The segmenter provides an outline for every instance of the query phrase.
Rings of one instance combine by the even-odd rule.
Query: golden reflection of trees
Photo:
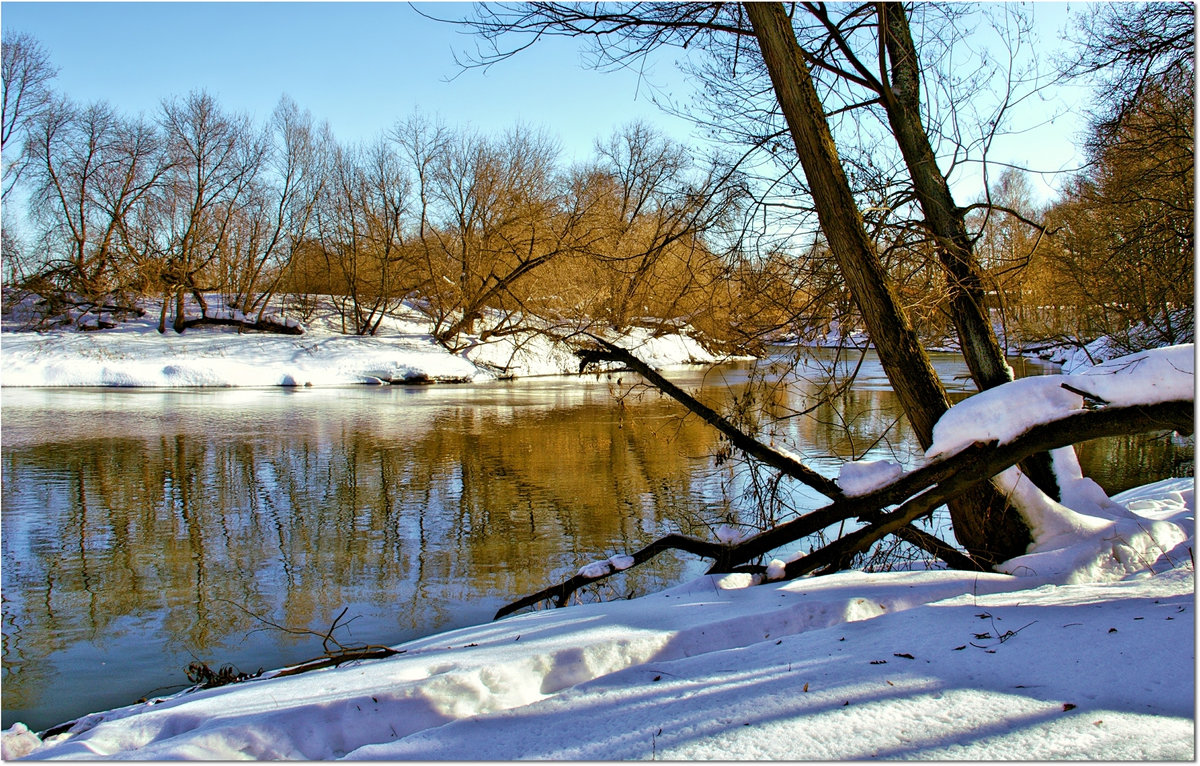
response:
[[[1195,451],[1194,437],[1178,437],[1168,432],[1133,434],[1088,441],[1077,445],[1077,451],[1083,472],[1102,486],[1108,494],[1113,495],[1151,481],[1165,478],[1191,476],[1194,471]]]
[[[423,428],[397,434],[385,417],[375,428],[358,418],[339,429],[222,434],[206,430],[20,444],[4,450],[4,651],[6,708],[31,706],[54,672],[54,657],[82,639],[110,652],[188,651],[200,658],[257,625],[228,601],[287,625],[323,630],[341,605],[370,614],[372,630],[391,630],[355,638],[386,641],[400,634],[424,633],[453,622],[467,604],[483,601],[489,614],[497,604],[592,559],[631,549],[672,527],[674,515],[696,503],[691,470],[712,451],[713,434],[696,420],[674,423],[672,404],[655,400],[631,417],[605,403],[560,408],[446,407]],[[639,590],[664,584],[679,573],[670,560],[628,578]],[[131,635],[129,625],[151,630],[154,635]],[[279,645],[299,642],[279,635]]]
[[[0,455],[3,520],[3,643],[5,710],[33,707],[60,669],[54,663],[82,641],[114,656],[130,651],[176,656],[186,651],[211,661],[243,661],[228,648],[258,624],[228,601],[287,625],[323,631],[343,605],[365,618],[353,629],[355,641],[393,641],[488,617],[500,603],[553,582],[589,560],[635,549],[667,531],[722,520],[739,488],[729,465],[714,467],[715,432],[665,399],[635,393],[615,407],[606,392],[593,392],[552,406],[494,397],[487,403],[457,404],[450,397],[417,418],[400,392],[359,398],[349,412],[333,409],[296,429],[293,409],[283,408],[254,428],[170,427],[91,439],[19,440]],[[886,390],[854,389],[800,418],[779,417],[811,406],[811,390],[794,383],[763,393],[761,424],[780,444],[810,456],[859,454],[885,430],[902,453],[911,440]],[[1083,447],[1085,464],[1114,460],[1168,474],[1181,453],[1120,441]],[[664,557],[615,579],[618,592],[644,592],[678,580],[685,561]],[[312,640],[273,634],[262,663],[303,659],[316,651]],[[704,398],[718,402],[729,393],[709,389]]]

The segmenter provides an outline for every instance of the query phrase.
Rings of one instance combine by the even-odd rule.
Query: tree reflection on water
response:
[[[22,719],[36,730],[90,711],[129,703],[167,683],[183,684],[187,662],[234,663],[247,672],[319,656],[319,640],[265,629],[247,611],[282,625],[324,631],[343,606],[353,620],[343,636],[352,642],[396,643],[451,627],[487,621],[499,605],[568,576],[584,562],[639,547],[670,530],[694,533],[719,522],[760,522],[765,513],[741,462],[716,460],[723,448],[714,431],[653,392],[593,377],[460,387],[217,392],[5,391],[2,459],[4,727]],[[913,444],[887,389],[867,382],[802,418],[786,416],[810,405],[805,385],[755,392],[757,425],[789,448],[836,473],[836,456],[912,458]],[[1191,472],[1191,447],[1158,438],[1129,438],[1084,445],[1081,456],[1112,492],[1144,479]],[[614,579],[606,598],[641,594],[703,571],[702,561],[665,556]],[[748,391],[736,373],[732,387],[720,376],[682,376],[712,402],[727,405]],[[773,515],[819,504],[819,498],[790,491]]]

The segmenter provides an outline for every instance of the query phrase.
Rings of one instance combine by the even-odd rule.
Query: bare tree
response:
[[[418,113],[397,122],[388,133],[388,138],[403,157],[412,179],[417,205],[417,227],[414,243],[423,273],[430,279],[426,284],[426,291],[436,290],[433,275],[441,271],[441,250],[438,233],[432,220],[437,166],[446,151],[452,132],[439,120],[432,120]],[[434,319],[438,325],[445,324],[447,313],[441,302],[421,299],[419,303]]]
[[[843,151],[839,161],[854,170],[855,185],[871,174],[870,156],[893,144],[906,171],[874,189],[851,185],[857,200],[870,216],[863,222],[874,228],[885,219],[904,229],[906,209],[918,204],[918,217],[944,271],[949,306],[962,350],[978,386],[985,389],[1012,377],[992,328],[984,299],[986,291],[965,223],[965,210],[954,201],[932,140],[944,136],[952,145],[951,170],[965,160],[970,143],[982,144],[982,154],[1002,123],[1004,110],[1040,87],[1009,66],[1008,89],[975,138],[967,136],[965,95],[983,79],[984,73],[955,71],[935,80],[938,105],[950,102],[956,111],[938,115],[933,108],[934,97],[922,92],[921,83],[933,70],[923,65],[909,26],[910,12],[895,2],[837,6],[816,2],[795,4],[787,14],[833,131],[837,119],[846,138],[841,148],[858,139],[866,156]],[[568,35],[591,39],[595,64],[602,67],[633,66],[662,46],[679,46],[704,53],[683,58],[689,73],[705,82],[708,105],[682,112],[704,126],[749,146],[740,164],[774,174],[761,176],[760,204],[802,222],[816,219],[809,187],[780,119],[772,85],[754,42],[747,9],[739,4],[688,3],[578,6],[569,4],[537,2],[483,7],[469,23],[494,49],[479,61],[490,66],[543,35]],[[956,25],[974,22],[951,10],[921,8],[927,48],[940,37],[959,38]],[[960,87],[945,85],[952,79],[962,82]]]
[[[164,102],[160,119],[170,165],[158,203],[158,230],[152,240],[140,243],[150,249],[145,255],[157,262],[157,274],[164,301],[159,330],[165,332],[167,313],[174,298],[174,330],[182,333],[187,326],[185,298],[190,293],[200,306],[202,318],[208,313],[203,293],[216,286],[208,284],[209,271],[227,244],[232,228],[249,203],[252,189],[265,162],[268,144],[265,136],[254,128],[247,117],[224,114],[212,96],[202,91]]]
[[[21,168],[21,152],[12,142],[51,106],[52,99],[48,84],[58,72],[51,64],[48,55],[37,40],[27,33],[15,33],[5,30],[0,48],[0,146],[0,153],[4,153],[3,176],[3,198],[7,199],[20,174]]]
[[[136,207],[143,206],[159,185],[167,168],[159,136],[150,124],[122,120],[108,104],[98,103],[80,108],[60,100],[41,113],[30,129],[29,149],[33,210],[44,227],[45,266],[40,274],[47,286],[56,284],[66,298],[87,312],[105,307],[136,286],[136,276],[126,256],[126,227]]]
[[[1149,90],[1169,88],[1179,95],[1194,91],[1195,66],[1195,7],[1190,3],[1149,2],[1132,4],[1099,4],[1091,8],[1086,18],[1078,23],[1072,36],[1077,44],[1078,56],[1065,62],[1063,71],[1071,77],[1093,78],[1104,97],[1097,102],[1101,105],[1092,115],[1094,128],[1093,145],[1098,146],[1113,142],[1128,143],[1131,137],[1128,133],[1121,135],[1122,126],[1137,112],[1144,111],[1144,102]],[[1191,123],[1172,123],[1174,131],[1190,131]],[[1187,136],[1175,132],[1176,141]]]
[[[624,126],[606,140],[597,142],[597,163],[591,167],[589,179],[596,199],[589,225],[596,235],[591,245],[592,255],[599,261],[609,289],[601,299],[604,314],[613,328],[624,329],[633,320],[643,321],[651,315],[674,320],[690,294],[704,285],[697,283],[714,262],[710,235],[722,227],[741,201],[744,194],[737,175],[713,163],[707,169],[698,167],[689,151],[644,123],[637,122]]]
[[[524,308],[514,288],[521,280],[573,247],[573,240],[581,211],[564,197],[556,173],[557,145],[546,133],[519,126],[497,140],[463,132],[448,140],[432,166],[430,194],[437,212],[436,224],[429,230],[437,241],[436,271],[429,273],[431,289],[427,298],[435,304],[436,335],[442,343],[453,345],[460,334],[472,334],[488,309],[497,311],[497,319],[488,330],[488,335],[511,327]]]
[[[382,321],[421,280],[413,261],[414,254],[406,220],[411,213],[411,186],[398,157],[383,138],[359,149],[335,148],[321,203],[314,212],[316,232],[329,273],[335,277],[333,297],[343,321],[343,330],[362,335],[374,335]]]
[[[309,112],[301,112],[294,101],[284,96],[271,117],[272,142],[262,176],[250,193],[248,201],[228,242],[224,259],[230,305],[248,315],[257,312],[256,324],[263,326],[266,309],[297,252],[314,234],[312,224],[316,205],[326,181],[324,162],[326,135],[318,131]]]

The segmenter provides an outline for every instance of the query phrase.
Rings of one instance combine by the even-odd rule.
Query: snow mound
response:
[[[514,378],[564,374],[578,372],[579,361],[568,345],[556,341],[543,333],[525,332],[507,336],[485,343],[472,344],[464,353],[464,357],[481,369],[492,371],[498,378]]]
[[[580,568],[576,575],[593,579],[597,579],[616,572],[623,571],[633,566],[635,560],[632,556],[624,555],[616,555],[608,559],[591,562]]]
[[[672,334],[658,335],[648,328],[630,328],[621,342],[623,346],[630,351],[641,361],[655,368],[674,366],[682,364],[708,364],[716,362],[717,358],[703,347],[690,333],[687,328]]]
[[[1193,479],[1186,478],[1165,480],[1116,497],[1088,513],[1080,513],[1042,496],[1029,502],[1052,505],[1050,509],[1038,517],[1057,522],[1057,528],[1034,529],[1036,541],[1027,554],[1003,562],[997,569],[1013,574],[1039,577],[1065,584],[1112,582],[1132,577],[1143,577],[1191,563],[1195,521]],[[1021,476],[1019,492],[1036,493],[1028,479]]]
[[[745,530],[728,524],[721,524],[713,532],[718,541],[723,544],[735,544],[741,541],[745,536]]]
[[[903,467],[897,463],[885,460],[877,461],[860,460],[841,464],[837,484],[847,496],[865,495],[890,483],[903,474]]]
[[[19,722],[3,732],[0,742],[0,757],[4,760],[12,760],[26,756],[42,745],[42,740],[24,724]]]
[[[1192,398],[1194,393],[1194,344],[1188,344],[1141,352],[1109,361],[1070,375],[1047,375],[1021,379],[975,394],[951,408],[938,422],[934,430],[934,442],[926,454],[931,458],[955,453],[975,441],[998,440],[1002,443],[1010,441],[1036,424],[1049,422],[1084,410],[1084,397],[1062,386],[1066,385],[1117,406],[1126,406]]]

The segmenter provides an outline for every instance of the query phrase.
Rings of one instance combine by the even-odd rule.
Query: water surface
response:
[[[583,563],[636,548],[669,531],[699,533],[721,522],[760,524],[821,504],[818,495],[786,487],[773,504],[757,502],[754,491],[766,492],[710,428],[655,392],[634,387],[628,374],[456,386],[239,390],[4,390],[2,416],[3,726],[22,720],[35,729],[185,685],[184,667],[196,660],[251,672],[320,656],[322,635],[343,608],[349,625],[333,634],[344,643],[396,643],[453,627],[486,621],[502,604],[571,575]],[[806,383],[779,364],[672,372],[675,381],[751,424],[832,476],[842,455],[911,460],[917,449],[877,363],[869,356],[853,388],[801,418],[819,395],[819,369],[803,371]],[[1150,479],[1191,473],[1191,451],[1170,441],[1133,437],[1084,446],[1084,460],[1110,492]],[[584,598],[619,598],[662,587],[704,571],[703,561],[667,554],[602,586]],[[936,367],[958,396],[965,395],[966,366],[953,355],[937,355]],[[745,384],[763,373],[791,384],[766,393]],[[312,634],[285,633],[266,621]]]

